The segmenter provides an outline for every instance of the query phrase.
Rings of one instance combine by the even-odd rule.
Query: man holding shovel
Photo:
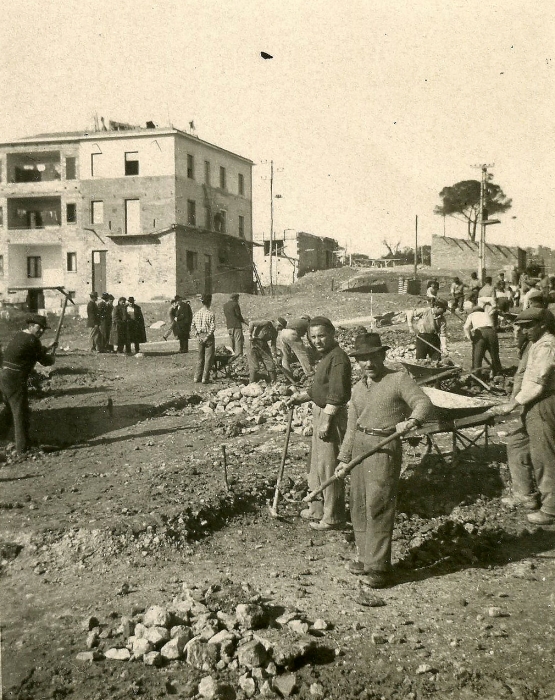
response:
[[[347,430],[338,458],[340,462],[334,474],[341,479],[347,474],[347,463],[372,449],[389,436],[416,427],[432,417],[434,409],[428,397],[408,374],[386,368],[384,362],[388,346],[383,346],[378,333],[366,333],[356,337],[354,350],[350,355],[355,357],[365,376],[354,386],[349,406]],[[351,517],[354,530],[357,556],[347,567],[352,574],[365,576],[367,585],[373,588],[381,588],[390,584],[391,546],[402,457],[401,440],[397,438],[353,468],[351,472]]]
[[[441,299],[434,299],[430,307],[425,307],[407,311],[407,322],[409,327],[416,335],[416,359],[423,359],[429,358],[437,361],[441,359],[442,354],[447,354],[447,339],[445,313],[447,309],[447,302]]]
[[[335,338],[335,329],[330,320],[324,317],[314,317],[309,324],[309,337],[311,342],[321,359],[316,366],[312,382],[307,391],[292,396],[288,401],[289,405],[297,405],[309,401],[313,401],[313,430],[308,484],[310,491],[317,489],[321,484],[334,474],[339,450],[345,431],[347,419],[346,405],[351,397],[351,364],[348,356],[339,346]],[[344,483],[339,480],[323,491],[323,500],[312,501],[308,509],[301,511],[301,517],[310,521],[310,528],[324,531],[342,528],[345,520],[344,497]]]

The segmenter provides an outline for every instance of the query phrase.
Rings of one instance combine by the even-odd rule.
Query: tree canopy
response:
[[[468,235],[471,241],[475,241],[477,225],[479,217],[481,183],[477,180],[465,180],[444,188],[439,193],[442,203],[434,208],[434,213],[443,217],[461,215],[468,222]],[[507,197],[500,186],[488,180],[486,184],[486,198],[485,205],[486,215],[499,214],[506,212],[512,205],[512,200]]]

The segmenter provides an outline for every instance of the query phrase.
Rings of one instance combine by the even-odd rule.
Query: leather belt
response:
[[[365,428],[357,424],[357,430],[367,435],[377,436],[382,437],[387,437],[395,433],[395,429],[377,429]]]

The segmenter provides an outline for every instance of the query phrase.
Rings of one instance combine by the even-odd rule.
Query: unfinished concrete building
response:
[[[274,235],[272,256],[270,253],[270,240],[266,236],[256,242],[253,254],[255,264],[262,283],[265,287],[270,284],[270,268],[272,283],[276,285],[289,285],[308,272],[329,269],[340,265],[339,256],[340,247],[337,240],[291,229],[287,229]]]
[[[174,128],[151,128],[111,129],[87,132],[45,134],[0,144],[0,300],[6,303],[27,303],[34,309],[58,307],[61,296],[52,289],[61,285],[82,304],[91,292],[110,292],[116,297],[132,295],[142,301],[206,292],[252,291],[252,161]]]

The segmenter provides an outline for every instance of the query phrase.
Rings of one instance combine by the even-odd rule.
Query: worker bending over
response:
[[[433,360],[440,360],[442,355],[448,353],[445,313],[447,309],[447,302],[441,299],[432,300],[432,305],[407,311],[407,323],[412,332],[416,334],[416,359],[425,359],[429,357]]]
[[[502,374],[502,368],[499,353],[499,342],[494,319],[491,313],[491,305],[487,304],[483,306],[479,305],[472,308],[464,324],[463,329],[466,338],[472,342],[472,365],[473,369],[481,369],[483,360],[487,350],[491,359],[491,364],[493,375],[496,376]]]
[[[249,372],[249,380],[251,383],[256,381],[257,377],[257,372],[261,363],[264,366],[267,372],[270,382],[275,382],[277,378],[275,359],[276,353],[277,329],[270,320],[252,320],[249,325],[249,336],[250,344],[248,356]]]

